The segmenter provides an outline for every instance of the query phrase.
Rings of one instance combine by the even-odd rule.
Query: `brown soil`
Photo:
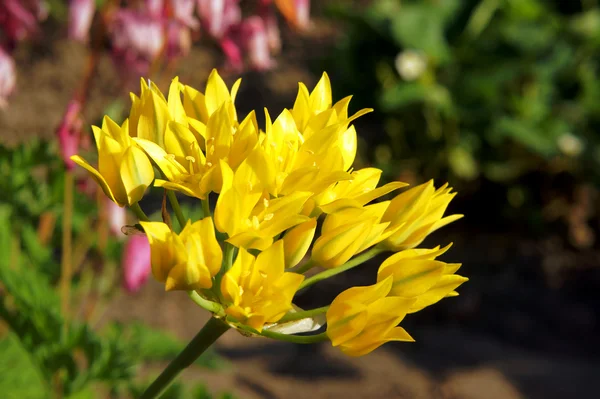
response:
[[[211,373],[195,368],[186,371],[183,378],[189,381],[207,381],[213,391],[232,390],[244,398],[470,398],[591,398],[600,396],[598,331],[597,268],[576,277],[590,284],[574,283],[569,275],[563,279],[559,290],[551,290],[538,273],[543,261],[544,243],[517,239],[514,232],[490,234],[454,232],[455,247],[450,256],[465,263],[464,274],[471,277],[458,298],[447,300],[438,307],[415,317],[407,327],[418,342],[414,344],[391,344],[363,358],[347,358],[329,345],[300,346],[259,339],[245,338],[231,330],[217,344],[218,351],[234,365],[228,373]],[[35,47],[21,48],[17,55],[19,77],[18,90],[7,109],[0,112],[0,139],[10,142],[40,136],[51,137],[80,78],[85,58],[84,49],[77,45],[47,37],[45,42]],[[277,69],[266,74],[246,73],[238,99],[243,111],[269,106],[273,113],[293,103],[297,81],[313,84],[318,77],[307,67],[310,60],[326,52],[335,36],[331,26],[316,19],[316,28],[310,36],[295,39],[286,33],[284,53]],[[111,305],[105,319],[124,321],[142,320],[153,326],[169,330],[183,339],[191,338],[208,317],[182,293],[165,293],[157,283],[151,281],[136,296],[122,296]],[[93,85],[86,114],[90,123],[98,121],[107,105],[121,96],[119,83],[109,58],[104,57]],[[194,50],[178,70],[182,81],[201,88],[211,68],[221,62],[214,50]],[[340,285],[326,285],[318,291],[309,291],[305,301],[320,305],[341,289]],[[371,283],[372,275],[361,270],[341,280],[341,284]],[[436,237],[444,243],[450,241],[449,232]],[[158,369],[143,371],[154,374]],[[590,262],[597,265],[597,256]],[[573,257],[567,263],[576,264]]]

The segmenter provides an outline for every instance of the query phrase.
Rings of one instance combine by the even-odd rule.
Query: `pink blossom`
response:
[[[109,27],[112,39],[113,51],[113,59],[126,81],[134,81],[143,76],[147,76],[152,63],[159,55],[165,44],[165,26],[161,19],[140,11],[122,9],[117,12]]]
[[[69,17],[68,34],[70,38],[82,42],[87,42],[95,11],[95,0],[71,0],[69,8]]]
[[[151,254],[149,242],[145,235],[131,235],[125,245],[122,260],[122,264],[124,280],[124,287],[129,293],[136,293],[147,280],[151,272]]]
[[[192,45],[192,41],[190,29],[186,26],[176,21],[171,21],[167,23],[166,31],[167,35],[166,40],[166,55],[168,59],[176,58],[188,55]]]
[[[15,88],[16,82],[16,72],[14,60],[12,58],[4,49],[0,47],[0,108],[4,108],[7,104],[7,99],[13,92]]]
[[[201,24],[204,30],[216,39],[220,39],[226,35],[231,27],[241,23],[241,11],[239,5],[239,0],[197,0],[197,6]]]
[[[244,43],[244,48],[247,53],[250,65],[252,68],[260,71],[267,70],[273,67],[275,63],[271,56],[267,33],[263,19],[257,16],[252,16],[243,21],[241,25],[241,33]]]
[[[47,15],[47,11],[45,4],[42,0],[4,0],[0,2],[0,25],[6,37],[12,44],[30,37],[38,32],[38,21],[43,20]]]
[[[200,25],[198,20],[194,16],[195,8],[196,4],[196,0],[171,0],[171,5],[173,12],[173,16],[175,20],[192,29],[197,29]]]
[[[69,158],[73,155],[76,155],[78,152],[83,123],[81,119],[81,103],[77,100],[72,100],[68,105],[62,120],[57,130],[57,135],[62,158],[65,165],[68,170],[72,170],[76,164]]]
[[[231,35],[221,39],[219,43],[224,54],[225,54],[229,68],[236,72],[241,72],[243,69],[243,62],[241,46]]]
[[[125,236],[122,232],[121,228],[127,224],[126,216],[126,212],[125,208],[120,207],[114,202],[110,200],[106,196],[105,200],[106,214],[108,218],[109,228],[110,233],[114,236],[118,238],[125,238]]]

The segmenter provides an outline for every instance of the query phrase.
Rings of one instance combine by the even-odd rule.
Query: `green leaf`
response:
[[[13,334],[10,334],[0,341],[0,390],[2,398],[7,399],[26,399],[48,398],[48,389],[36,363],[32,359],[27,350],[23,348],[19,341]]]
[[[433,4],[423,3],[418,4],[409,4],[403,5],[397,13],[392,22],[392,36],[402,47],[421,50],[434,60],[440,63],[448,60],[450,56],[450,49],[445,37],[445,25],[448,14],[448,10]]]

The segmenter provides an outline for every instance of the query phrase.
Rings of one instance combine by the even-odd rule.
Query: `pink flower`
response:
[[[67,169],[70,170],[74,169],[75,163],[69,158],[73,155],[76,155],[78,152],[83,123],[81,119],[81,103],[77,100],[71,100],[56,133],[59,141],[59,145],[63,161]]]
[[[128,241],[126,242],[123,254],[122,262],[124,281],[124,288],[130,293],[136,293],[147,280],[151,272],[151,254],[149,242],[145,235],[134,235],[129,237]]]
[[[239,0],[197,0],[197,6],[200,19],[201,25],[206,32],[217,39],[223,38],[228,32],[231,27],[241,23],[241,11],[239,5]]]
[[[170,0],[174,18],[177,22],[181,23],[189,28],[193,29],[197,29],[199,26],[199,21],[194,17],[194,13],[196,4],[196,0]]]
[[[243,21],[241,25],[241,36],[244,42],[244,46],[251,68],[261,71],[270,69],[276,64],[271,57],[269,42],[265,25],[263,19],[257,16],[252,16]]]
[[[7,103],[7,99],[13,92],[15,88],[16,82],[16,72],[14,60],[12,58],[4,49],[0,47],[0,108],[6,107]]]
[[[127,223],[126,216],[126,210],[107,198],[106,197],[105,204],[106,213],[108,217],[109,229],[110,233],[114,236],[121,239],[126,238],[121,229]]]
[[[37,33],[38,29],[38,21],[44,19],[47,15],[47,10],[43,1],[39,0],[4,0],[0,2],[0,25],[5,35],[11,44],[25,39]]]
[[[239,43],[230,36],[228,36],[221,39],[219,43],[223,52],[227,59],[228,67],[234,71],[240,73],[243,69],[243,61],[241,47]]]
[[[70,38],[82,42],[87,42],[95,11],[95,0],[71,0],[69,8],[69,17],[68,34]]]
[[[165,27],[161,18],[156,18],[149,14],[137,11],[123,9],[118,11],[111,22],[109,29],[112,38],[113,52],[113,59],[124,80],[130,82],[138,80],[141,76],[147,76],[152,63],[160,54],[165,44]]]

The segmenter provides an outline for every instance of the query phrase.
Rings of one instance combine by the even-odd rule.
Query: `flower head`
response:
[[[327,333],[333,346],[339,347],[341,351],[351,356],[361,356],[369,353],[386,342],[393,341],[415,341],[403,328],[398,326],[409,310],[415,299],[389,295],[392,287],[392,278],[387,278],[374,285],[365,287],[353,287],[339,294],[333,301],[327,312]]]
[[[438,229],[460,218],[464,215],[452,215],[443,217],[445,210],[455,194],[451,192],[452,188],[444,185],[436,190],[432,180],[419,186],[410,189],[396,196],[390,203],[381,221],[390,222],[389,229],[394,231],[384,242],[385,246],[396,251],[413,248],[420,244],[426,236]]]
[[[379,183],[382,171],[375,168],[353,169],[357,140],[352,121],[371,110],[367,109],[349,114],[350,96],[333,103],[329,78],[325,73],[311,92],[301,83],[294,106],[274,117],[265,109],[265,127],[261,130],[254,111],[240,119],[234,103],[240,83],[239,79],[230,89],[216,71],[211,72],[204,93],[173,79],[166,97],[154,83],[143,81],[139,95],[133,94],[129,119],[120,126],[106,118],[101,129],[94,128],[99,155],[98,171],[77,156],[72,159],[89,170],[115,204],[133,205],[150,244],[152,275],[165,284],[166,290],[186,290],[196,303],[246,335],[258,335],[296,342],[313,342],[327,340],[350,356],[363,356],[387,341],[413,341],[399,323],[408,315],[447,297],[458,295],[455,290],[467,279],[455,274],[461,265],[437,260],[448,248],[415,249],[428,234],[462,216],[443,216],[454,195],[446,185],[436,189],[431,181],[398,194],[390,200],[383,197],[407,185],[401,182]],[[383,252],[392,252],[379,268],[375,285],[350,288],[337,296],[331,304],[305,311],[294,305],[294,297],[305,288],[357,266]],[[162,222],[149,222],[137,203],[154,177],[151,160],[159,170],[154,185],[166,191],[182,231],[172,228],[165,204]],[[200,200],[203,216],[199,221],[188,221],[179,208],[175,192]],[[327,332],[305,336],[292,335],[320,329],[327,322]],[[199,2],[199,7],[223,7],[225,2]],[[318,269],[317,273],[304,276],[309,269]]]
[[[111,200],[121,206],[132,205],[139,201],[154,178],[154,171],[146,155],[133,141],[128,134],[128,123],[127,119],[121,127],[109,118],[105,116],[101,129],[93,125],[93,130],[98,150],[98,169],[94,168],[77,154],[71,157],[73,161],[87,170]]]
[[[220,269],[223,255],[220,247],[216,239],[212,219],[208,217],[194,223],[188,222],[180,234],[174,233],[166,224],[158,222],[140,222],[149,240],[152,254],[152,271],[155,278],[161,282],[165,282],[166,291],[175,290],[192,290],[212,287],[212,279]]]
[[[284,244],[280,240],[255,257],[243,249],[239,250],[238,255],[231,269],[225,273],[221,286],[221,291],[224,298],[226,307],[225,311],[228,316],[261,332],[265,323],[274,323],[283,317],[292,307],[291,301],[304,277],[300,274],[285,272]]]

